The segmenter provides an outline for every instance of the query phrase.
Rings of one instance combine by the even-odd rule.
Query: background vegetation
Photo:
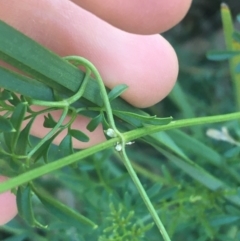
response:
[[[209,240],[220,241],[231,241],[240,240],[240,205],[237,198],[240,198],[239,186],[240,182],[239,142],[240,136],[239,120],[225,123],[197,126],[176,130],[166,131],[156,135],[163,140],[163,144],[157,148],[149,145],[146,141],[138,141],[127,150],[130,158],[148,194],[159,214],[172,240],[177,241],[205,241]],[[6,225],[0,228],[0,240],[8,241],[12,240],[25,241],[67,240],[78,241],[90,240],[109,241],[161,240],[160,236],[156,227],[152,225],[152,220],[118,155],[113,149],[107,149],[83,160],[75,166],[67,167],[38,179],[37,184],[50,193],[57,199],[82,213],[99,225],[99,229],[93,230],[83,225],[63,222],[52,215],[42,205],[37,197],[33,197],[33,205],[36,218],[43,224],[49,224],[48,229],[43,229],[30,227],[22,218],[18,217]],[[177,119],[223,114],[237,111],[234,86],[230,77],[228,61],[214,62],[206,58],[207,51],[215,49],[223,50],[225,47],[220,15],[220,1],[195,0],[189,13],[183,22],[163,35],[172,43],[178,53],[180,64],[179,81],[172,93],[162,102],[146,110],[150,114],[162,117],[170,115]],[[228,2],[235,20],[240,10],[240,1],[233,0]],[[192,172],[191,168],[183,163],[189,160],[195,163],[205,172]],[[218,130],[220,136],[217,140],[206,135],[206,131],[210,129]],[[216,181],[214,178],[221,181],[226,187],[215,188]],[[57,147],[52,146],[49,155],[56,153]],[[222,131],[222,127],[228,128],[229,135]],[[235,21],[237,29],[240,24]]]

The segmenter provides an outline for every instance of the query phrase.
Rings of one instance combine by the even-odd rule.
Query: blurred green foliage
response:
[[[178,148],[189,158],[207,171],[228,185],[229,189],[210,190],[182,171],[164,153],[160,154],[157,150],[143,141],[139,141],[128,149],[129,156],[161,218],[173,241],[205,241],[209,240],[220,241],[233,241],[240,240],[240,207],[224,199],[224,195],[235,195],[240,196],[239,183],[240,164],[239,160],[240,146],[227,141],[223,142],[206,136],[206,129],[211,128],[220,130],[223,124],[213,124],[209,126],[185,128],[182,134],[172,131],[168,133],[177,144]],[[36,218],[43,224],[49,224],[47,229],[30,228],[19,216],[5,226],[0,227],[0,240],[7,241],[63,241],[67,240],[76,241],[94,240],[103,241],[154,241],[160,240],[158,230],[152,224],[152,220],[122,164],[118,155],[114,150],[105,150],[90,157],[73,167],[67,167],[38,179],[37,183],[57,199],[87,216],[99,225],[98,229],[93,230],[82,226],[74,226],[57,219],[45,210],[37,197],[33,197],[33,206]],[[189,13],[183,22],[163,35],[173,44],[178,54],[180,63],[180,71],[178,83],[172,93],[162,102],[145,111],[158,116],[172,116],[176,119],[212,115],[235,111],[234,93],[227,62],[213,62],[206,59],[206,52],[215,48],[224,49],[219,6],[221,1],[195,0]],[[240,129],[238,120],[224,124],[233,138],[238,142],[240,138]],[[228,1],[235,17],[237,6],[239,10],[240,2],[234,1]],[[57,146],[51,146],[50,155],[57,152]],[[189,142],[183,142],[183,135],[189,135]],[[199,156],[195,148],[195,144],[199,149]]]

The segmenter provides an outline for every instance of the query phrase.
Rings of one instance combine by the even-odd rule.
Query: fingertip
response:
[[[16,216],[18,211],[17,210],[16,197],[11,191],[7,191],[5,192],[0,194],[0,225],[3,225],[7,223],[11,220]],[[0,176],[0,183],[6,181],[8,178],[4,176]]]
[[[102,62],[99,61],[99,69],[101,69],[103,77],[108,87],[112,88],[119,84],[126,83],[129,87],[127,91],[123,93],[121,97],[134,106],[141,108],[152,106],[166,97],[173,87],[176,81],[178,73],[178,60],[175,52],[172,46],[160,35],[142,36],[136,35],[128,36],[128,43],[124,44],[121,38],[117,39],[120,46],[112,45],[120,54],[114,56],[114,60],[111,56],[111,61],[105,56],[106,61]],[[109,45],[109,51],[111,51],[111,47]],[[120,47],[124,45],[124,49]]]
[[[175,25],[183,19],[187,12],[190,7],[192,0],[179,0],[163,1],[159,0],[147,1],[149,0],[142,1],[134,0],[130,1],[126,0],[124,1],[108,0],[104,1],[104,5],[101,1],[89,0],[71,0],[80,6],[87,10],[116,27],[128,32],[139,34],[154,34],[166,31]]]
[[[178,59],[176,54],[173,48],[165,39],[160,36],[155,36],[158,37],[161,44],[155,46],[154,50],[154,54],[151,59],[152,62],[147,64],[144,73],[142,77],[142,84],[135,87],[139,90],[134,92],[139,94],[132,100],[128,100],[134,105],[140,108],[144,108],[149,107],[157,103],[165,98],[170,92],[174,86],[176,82],[179,68],[178,63]],[[129,94],[129,98],[132,96]],[[131,94],[134,95],[134,93]]]

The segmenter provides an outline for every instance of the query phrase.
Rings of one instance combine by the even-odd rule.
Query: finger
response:
[[[178,23],[185,15],[189,8],[192,1],[190,0],[172,0],[168,1],[164,0],[151,0],[153,1],[146,0],[142,1],[136,0],[117,0],[105,0],[104,2],[100,1],[92,0],[71,0],[85,9],[93,13],[97,16],[115,26],[123,30],[134,33],[141,34],[151,34],[163,32],[167,30]]]
[[[88,59],[94,63],[99,70],[107,86],[111,88],[119,84],[126,83],[130,88],[124,93],[123,98],[132,104],[139,107],[146,107],[154,104],[162,99],[169,93],[175,82],[178,71],[178,62],[174,51],[170,45],[160,35],[145,36],[130,34],[117,29],[77,6],[72,2],[65,0],[24,0],[20,1],[16,0],[0,1],[0,18],[49,48],[61,55],[79,55]]]
[[[1,193],[0,196],[0,225],[3,225],[8,222],[13,218],[16,216],[17,212],[16,197],[11,191],[6,191],[8,192]],[[7,179],[6,177],[2,176],[0,176],[0,183],[6,181]]]

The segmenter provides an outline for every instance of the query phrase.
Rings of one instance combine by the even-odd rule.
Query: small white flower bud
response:
[[[117,143],[116,147],[115,145],[115,150],[119,152],[120,151],[122,150],[122,144],[121,143]]]
[[[105,131],[103,131],[107,134],[106,135],[112,138],[117,137],[117,136],[114,130],[110,128],[108,129]]]

